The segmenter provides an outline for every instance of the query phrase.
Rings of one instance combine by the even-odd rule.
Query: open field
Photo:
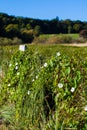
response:
[[[32,43],[35,44],[63,44],[68,43],[69,44],[75,42],[77,43],[82,42],[80,43],[85,42],[85,40],[79,37],[79,34],[43,34],[38,37],[34,39]]]
[[[87,46],[86,48],[87,44],[85,43],[78,44],[72,43],[74,44],[64,44],[60,45],[62,44],[54,45],[31,45],[33,44],[27,45],[28,49],[33,51],[37,51],[43,55],[45,57],[49,57],[53,55],[57,52],[60,51],[62,53],[71,57],[72,56],[78,56],[78,55],[83,57],[83,59],[86,58],[87,54]],[[19,49],[19,45],[14,46],[16,45],[12,46],[0,46],[0,65],[3,64],[3,65],[7,64],[8,65],[10,61],[13,54]],[[79,48],[82,47],[84,48]]]
[[[44,38],[42,37],[47,38],[51,36],[56,36],[60,37],[65,36],[69,36],[73,38],[74,39],[75,39],[79,38],[79,34],[44,34],[40,35],[40,37]]]

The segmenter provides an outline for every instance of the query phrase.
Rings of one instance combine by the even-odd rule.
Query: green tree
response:
[[[8,36],[11,37],[17,36],[19,32],[18,24],[10,24],[6,26],[5,30]]]
[[[68,33],[70,34],[72,30],[72,26],[68,26]]]
[[[73,29],[75,33],[78,33],[81,29],[81,25],[77,23],[76,22],[73,26]]]
[[[34,31],[34,35],[35,37],[39,36],[41,31],[40,30],[40,26],[38,24],[36,27],[35,25]]]
[[[79,34],[81,36],[79,37],[87,38],[87,29],[83,30],[81,30]]]
[[[72,21],[70,19],[66,19],[64,22],[64,23],[67,27],[67,33],[71,33],[72,31]]]
[[[26,27],[28,29],[32,29],[32,26],[29,24],[27,24]]]
[[[29,30],[25,29],[23,30],[21,30],[21,37],[20,37],[23,41],[24,42],[30,42],[28,43],[32,42],[33,38],[34,40],[33,29]]]

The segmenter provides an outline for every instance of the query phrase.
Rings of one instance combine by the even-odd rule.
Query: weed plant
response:
[[[10,119],[9,121],[5,116],[4,117],[2,111],[0,111],[3,119],[9,122],[9,126],[8,124],[9,129],[22,130],[55,130],[75,129],[80,130],[86,130],[87,128],[86,121],[87,123],[87,109],[86,96],[87,98],[86,92],[87,88],[86,87],[86,73],[87,65],[86,61],[82,60],[80,60],[81,58],[78,54],[77,58],[78,57],[76,60],[75,56],[70,57],[61,53],[62,52],[58,52],[47,59],[37,51],[33,51],[28,49],[26,51],[22,52],[23,51],[18,51],[13,55],[9,64],[9,68],[7,73],[3,81],[0,97],[1,102],[0,106],[9,106],[14,108],[13,111],[13,115],[10,116],[13,118],[12,123]],[[13,110],[11,109],[10,113]]]

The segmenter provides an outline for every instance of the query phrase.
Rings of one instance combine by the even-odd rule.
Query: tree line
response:
[[[69,19],[63,20],[59,20],[59,18],[57,17],[51,20],[45,20],[29,18],[25,17],[21,17],[9,16],[9,15],[4,13],[0,13],[0,37],[5,37],[10,38],[19,37],[17,38],[22,39],[23,42],[32,42],[33,38],[39,36],[39,34],[57,34],[61,33],[65,34],[70,33],[78,33],[82,30],[87,29],[87,22],[83,22],[79,20],[73,21]]]

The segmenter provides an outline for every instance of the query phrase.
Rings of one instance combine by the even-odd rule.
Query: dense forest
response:
[[[83,22],[79,20],[73,21],[69,19],[63,20],[59,20],[59,18],[57,17],[51,20],[44,20],[29,18],[25,17],[21,17],[9,16],[9,15],[4,13],[0,13],[0,37],[3,37],[12,38],[16,37],[20,39],[24,42],[32,42],[33,38],[39,36],[39,34],[57,34],[61,33],[65,34],[70,33],[79,33],[81,30],[86,29],[87,29],[87,22]]]

